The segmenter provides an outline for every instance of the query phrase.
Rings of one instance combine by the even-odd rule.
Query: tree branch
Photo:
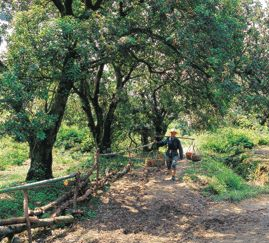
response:
[[[6,69],[7,68],[1,60],[0,61],[0,72]]]
[[[102,63],[99,67],[98,71],[97,72],[97,76],[96,74],[94,85],[95,83],[93,98],[95,101],[96,102],[98,103],[98,98],[100,86],[100,82],[103,74],[104,68],[105,65],[103,64]]]
[[[86,8],[87,9],[92,9],[93,5],[91,0],[86,0],[84,1]]]
[[[85,3],[86,9],[90,9],[94,11],[98,10],[100,8],[103,1],[104,0],[97,0],[95,4],[93,6],[92,0],[85,0]]]
[[[138,62],[145,64],[147,67],[149,72],[152,73],[159,74],[163,74],[168,70],[157,71],[159,70],[153,70],[155,69],[151,66],[153,65],[151,64],[147,61],[136,56],[134,52],[130,50],[128,51],[130,52],[132,57]]]
[[[123,78],[122,85],[123,86],[130,80],[132,72],[134,71],[137,66],[138,65],[133,65],[130,69],[127,75]]]
[[[64,17],[65,12],[65,8],[61,0],[52,0],[54,4],[57,8],[59,11],[62,17],[63,15]]]
[[[121,0],[119,3],[119,13],[121,17],[125,17],[126,15],[126,14],[123,9],[123,3]]]
[[[95,4],[92,8],[93,11],[94,9],[94,11],[99,9],[100,8],[103,1],[104,0],[97,0]]]
[[[161,42],[167,46],[171,49],[178,55],[183,59],[185,59],[187,58],[183,56],[181,52],[179,52],[178,48],[175,46],[169,41],[167,41],[165,37],[154,33],[153,34],[152,30],[144,28],[131,28],[128,33],[124,34],[127,35],[137,33],[142,33],[147,35]],[[206,76],[206,78],[210,78],[211,77],[203,68],[196,64],[192,62],[189,64],[194,68],[198,70]]]
[[[88,126],[90,129],[93,135],[97,134],[96,133],[96,127],[92,112],[92,109],[88,98],[91,98],[87,96],[87,92],[88,86],[84,84],[87,83],[82,81],[80,83],[80,89],[76,88],[73,84],[73,87],[72,87],[76,94],[77,93],[79,95],[82,107],[87,117],[88,122]]]
[[[65,0],[65,5],[64,3],[65,7],[65,13],[66,15],[70,15],[73,16],[74,15],[73,12],[72,6],[73,0]]]

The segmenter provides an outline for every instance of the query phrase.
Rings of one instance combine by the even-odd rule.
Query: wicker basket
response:
[[[195,162],[201,161],[202,158],[200,154],[194,152],[191,157],[191,160]]]
[[[147,159],[149,158],[145,159],[145,166],[148,167],[160,167],[164,165],[164,160],[162,159]]]
[[[151,154],[150,155],[151,151],[148,156],[145,160],[145,166],[148,167],[162,167],[165,163],[163,156],[161,153],[158,153],[154,155],[155,154]]]
[[[189,151],[187,152],[186,153],[186,159],[191,160],[192,158],[193,152]]]
[[[186,159],[194,161],[194,162],[201,161],[202,157],[197,147],[196,148],[194,141],[189,147],[186,153]]]

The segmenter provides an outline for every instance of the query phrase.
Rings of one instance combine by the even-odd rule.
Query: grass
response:
[[[244,156],[243,152],[256,146],[269,144],[269,137],[260,131],[236,128],[224,128],[214,132],[202,134],[198,137],[199,147],[204,156],[202,162],[194,163],[190,163],[190,167],[184,172],[184,179],[190,179],[199,185],[203,194],[216,200],[220,200],[239,201],[247,198],[254,197],[262,193],[269,193],[269,188],[267,185],[263,186],[254,186],[246,180],[247,176],[240,176],[239,170],[236,170],[231,162],[227,163],[231,157],[238,153],[241,157]],[[59,177],[79,170],[84,171],[91,167],[94,162],[93,154],[88,151],[87,142],[88,138],[74,128],[70,130],[64,128],[53,152],[54,162],[53,166],[54,176]],[[1,152],[0,157],[1,166],[0,169],[0,188],[16,185],[24,181],[27,171],[29,167],[29,163],[23,163],[28,157],[28,152],[26,144],[20,144],[15,142],[9,138],[1,138],[0,143]],[[0,195],[0,218],[3,218],[22,215],[22,203],[23,199],[22,192],[17,192]],[[61,182],[52,187],[42,188],[38,190],[30,192],[30,207],[33,208],[39,205],[43,205],[57,198],[66,189]],[[127,156],[119,155],[111,157],[100,157],[100,170],[102,176],[107,169],[112,170],[119,169],[126,165],[129,160]],[[136,157],[131,159],[135,168],[141,167],[144,163],[144,159],[148,157],[154,157],[154,154],[145,153],[135,155]],[[84,205],[80,205],[85,208],[86,218],[95,217],[95,209],[90,209]],[[237,168],[241,168],[242,173],[246,173],[250,170],[243,168],[240,164]],[[99,204],[97,198],[95,204]],[[185,147],[189,147],[186,142]]]
[[[195,183],[199,184],[203,195],[211,198],[218,201],[222,200],[226,200],[234,202],[253,197],[263,193],[269,193],[269,186],[255,186],[250,184],[230,168],[221,162],[215,159],[205,156],[202,161],[203,162],[190,163],[190,167],[184,172],[183,179],[191,179]]]
[[[0,218],[5,218],[22,216],[23,212],[22,207],[23,199],[23,195],[22,191],[19,191],[10,193],[0,194]],[[32,209],[41,205],[45,205],[49,202],[54,200],[65,191],[69,189],[63,186],[63,182],[58,182],[52,186],[40,188],[38,189],[29,191],[30,204],[30,208]],[[4,171],[6,174],[2,181],[0,181],[0,188],[3,188],[16,185],[23,181],[25,177],[27,168],[24,166],[20,166],[19,172],[15,174],[12,170],[7,174],[8,171]],[[108,168],[111,170],[120,169],[128,163],[128,158],[121,156],[117,156],[112,158],[102,158],[100,161],[100,169],[101,175],[104,174],[106,169]],[[92,156],[85,155],[86,160],[75,165],[73,165],[73,171],[81,170],[82,171],[88,168],[93,164],[93,160]],[[55,168],[58,168],[58,171],[55,171],[54,174],[60,176],[68,173],[70,164],[69,161],[66,165],[66,162],[56,166]],[[95,217],[95,210],[88,208],[87,203],[81,205],[81,209],[85,212],[84,218],[90,218]],[[95,208],[98,206],[95,206],[99,203],[98,198],[93,198],[91,201]],[[140,162],[136,160],[135,167],[141,166]],[[95,174],[92,175],[93,179],[95,178]]]
[[[202,163],[193,164],[189,169],[185,171],[185,176],[191,178],[192,181],[202,184],[201,188],[204,195],[219,200],[239,201],[263,193],[268,193],[269,189],[268,185],[261,186],[257,186],[252,183],[253,178],[257,181],[256,175],[257,168],[259,168],[259,162],[252,160],[246,164],[246,162],[252,155],[249,151],[255,147],[269,144],[269,137],[266,131],[259,129],[246,129],[235,127],[227,127],[218,129],[214,132],[208,132],[197,136],[199,147],[203,154],[204,157]],[[256,176],[252,176],[254,172]]]
[[[55,149],[53,152],[54,161],[53,166],[53,172],[54,177],[58,177],[66,175],[77,171],[81,166],[88,158],[90,154],[84,154],[75,156],[70,153],[71,152],[66,151],[65,153]],[[7,166],[5,170],[1,171],[0,169],[0,188],[2,188],[19,184],[25,180],[29,166],[29,162],[19,165]]]
[[[28,150],[26,144],[16,142],[10,138],[2,138],[0,141],[0,188],[4,188],[21,184],[25,180],[29,165],[29,161],[25,162],[28,158]],[[56,147],[53,152],[54,163],[53,164],[54,177],[63,176],[75,171],[82,163],[88,159],[90,153],[83,153],[79,151],[63,150],[62,147]],[[0,194],[0,218],[17,217],[22,215],[23,193],[20,191],[10,193]],[[62,181],[51,186],[29,191],[30,205],[30,209],[41,205],[45,205],[49,202],[54,200],[66,190]]]
[[[34,209],[36,207],[43,205],[45,205],[50,202],[53,201],[59,197],[64,191],[68,190],[68,188],[63,185],[63,182],[58,182],[56,183],[55,183],[51,186],[42,187],[37,189],[31,190],[29,190],[29,205],[30,209]],[[0,218],[5,218],[23,216],[23,192],[21,191],[17,191],[8,193],[2,194],[0,194],[0,207],[1,209],[0,214]]]
[[[54,160],[53,167],[54,177],[58,177],[69,174],[73,172],[86,170],[91,167],[94,162],[93,154],[88,152],[81,152],[78,148],[66,149],[61,146],[57,146],[53,151],[53,156]],[[0,188],[4,188],[21,184],[25,179],[29,166],[29,161],[26,163],[23,162],[28,158],[27,154],[28,154],[27,148],[25,144],[19,144],[8,138],[0,140],[0,146],[4,147],[4,142],[7,149],[7,153],[13,153],[18,148],[19,153],[23,153],[22,162],[18,163],[13,163],[13,161],[5,158],[13,158],[6,154],[0,159],[7,161],[4,170],[0,171]],[[0,218],[5,218],[22,216],[23,212],[23,195],[22,191],[19,191],[10,193],[0,194]],[[40,188],[36,190],[32,190],[29,192],[30,206],[32,209],[38,206],[45,205],[49,202],[54,200],[68,188],[64,187],[63,182],[53,184],[53,186]],[[108,167],[111,170],[120,169],[128,163],[128,157],[124,156],[114,156],[109,158],[105,157],[101,157],[100,162],[100,166],[101,176]],[[87,208],[88,207],[82,204],[82,209],[86,212],[84,217],[87,218],[95,217],[95,210]],[[135,166],[135,168],[140,167],[143,160],[137,159],[133,159]],[[90,203],[98,204],[98,199],[93,199]],[[93,173],[93,178],[96,176]],[[2,150],[3,154],[4,150]]]
[[[18,143],[16,142],[12,139],[8,137],[5,137],[0,139],[0,171],[6,170],[7,169],[13,166],[20,165],[22,165],[24,161],[28,158],[28,149],[26,144],[24,143]]]
[[[239,152],[245,149],[251,149],[255,146],[262,145],[269,145],[269,137],[266,132],[261,131],[263,130],[247,129],[232,127],[227,127],[218,129],[214,132],[209,132],[202,134],[198,136],[198,141],[201,149],[209,153],[228,154]]]

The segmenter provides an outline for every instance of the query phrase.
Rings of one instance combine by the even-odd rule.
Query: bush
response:
[[[258,142],[258,145],[268,145],[269,143],[269,138],[260,138]]]
[[[66,150],[73,150],[83,152],[88,152],[92,150],[93,146],[93,142],[90,138],[88,129],[79,129],[78,127],[74,126],[69,127],[64,125],[63,125],[60,130],[58,134],[57,139],[55,145],[55,147],[62,148]]]
[[[241,190],[239,189],[243,188],[243,182],[242,178],[234,173],[230,170],[228,170],[224,173],[221,173],[218,177],[219,181],[220,181],[227,186],[226,187],[230,189],[231,190]]]
[[[269,188],[266,186],[252,186],[247,183],[243,178],[238,175],[231,169],[221,162],[216,159],[211,158],[206,156],[201,164],[192,163],[190,168],[185,171],[183,177],[192,178],[196,178],[192,181],[195,183],[200,183],[201,188],[204,194],[211,197],[216,200],[220,200],[239,201],[246,198],[253,197],[261,193],[268,193]]]
[[[26,144],[24,143],[19,143],[8,137],[7,137],[0,139],[0,170],[5,170],[7,167],[15,165],[22,165],[24,161],[28,159],[29,155],[28,148]]]
[[[258,131],[246,129],[227,127],[229,128],[224,128],[218,129],[212,133],[207,133],[202,135],[198,137],[200,146],[202,150],[212,153],[241,153],[245,149],[250,149],[259,144],[265,144],[269,143],[269,139],[262,133]]]
[[[32,190],[29,190],[29,205],[30,209],[33,209],[41,205],[45,205],[50,202],[55,200],[56,199],[65,192],[68,188],[66,188],[63,184],[63,182],[58,182],[56,183],[55,183],[51,186],[44,187]],[[21,191],[15,191],[17,192],[12,192],[4,194],[4,198],[1,198],[0,203],[0,207],[1,209],[0,214],[0,218],[3,218],[18,217],[23,215],[23,192]]]

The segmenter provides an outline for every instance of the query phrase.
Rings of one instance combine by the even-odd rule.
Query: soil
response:
[[[142,169],[134,170],[111,186],[110,190],[101,196],[101,201],[98,207],[96,217],[93,219],[81,220],[68,228],[58,229],[53,230],[49,235],[40,237],[36,236],[35,242],[58,243],[141,243],[210,243],[265,243],[269,242],[269,196],[265,195],[258,198],[246,200],[239,203],[221,202],[214,202],[202,196],[194,185],[190,182],[183,182],[179,180],[172,182],[164,169],[150,168],[147,182]],[[177,177],[180,178],[180,172],[189,165],[182,163],[179,167],[179,172]]]

